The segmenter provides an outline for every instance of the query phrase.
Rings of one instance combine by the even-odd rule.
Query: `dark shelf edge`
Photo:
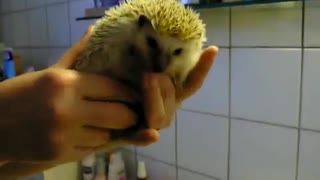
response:
[[[252,1],[238,2],[229,2],[221,3],[203,4],[188,4],[184,6],[189,7],[195,9],[195,10],[200,9],[210,9],[227,7],[244,6],[251,5],[268,4],[275,3],[294,2],[303,1],[301,0],[250,0]],[[98,19],[102,17],[103,16],[94,16],[90,17],[82,17],[76,18],[76,21],[87,20]]]

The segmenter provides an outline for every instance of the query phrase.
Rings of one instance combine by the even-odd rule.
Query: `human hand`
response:
[[[214,62],[216,56],[218,52],[218,47],[212,46],[204,50],[197,65],[188,77],[184,87],[181,89],[175,89],[169,77],[159,73],[147,74],[145,77],[145,84],[144,88],[145,92],[145,113],[147,124],[149,128],[141,130],[134,135],[129,137],[125,137],[116,142],[109,143],[99,149],[131,145],[139,145],[143,146],[151,144],[159,140],[159,131],[156,129],[161,129],[169,127],[173,119],[174,114],[184,100],[188,98],[198,91],[201,87]],[[63,59],[57,63],[61,65],[59,66],[70,67],[74,64],[74,58],[61,58]],[[82,43],[82,49],[86,43]]]
[[[18,76],[18,77],[4,81],[0,83],[0,109],[1,113],[0,130],[0,141],[2,144],[0,151],[0,160],[6,160],[20,162],[51,163],[56,164],[79,160],[97,150],[95,148],[109,143],[109,134],[108,129],[125,129],[133,125],[136,119],[135,114],[124,105],[119,103],[110,103],[100,101],[107,98],[131,102],[131,98],[128,95],[128,90],[120,84],[105,77],[68,70],[67,66],[81,51],[81,49],[88,39],[89,32],[81,41],[66,52],[58,63],[47,69]]]
[[[169,77],[163,74],[157,73],[147,74],[144,81],[145,99],[145,114],[147,123],[149,128],[140,130],[134,138],[129,137],[125,137],[122,141],[117,142],[116,147],[123,146],[131,144],[135,145],[144,146],[157,142],[159,140],[160,136],[158,129],[168,128],[173,121],[173,117],[177,110],[180,106],[182,102],[188,98],[196,93],[202,86],[213,64],[219,49],[215,46],[211,46],[206,49],[203,52],[196,67],[192,70],[186,81],[184,86],[180,89],[175,89],[174,85]]]

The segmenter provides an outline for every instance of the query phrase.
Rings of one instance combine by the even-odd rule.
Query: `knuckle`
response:
[[[62,89],[73,83],[76,77],[75,76],[73,72],[69,71],[54,69],[48,69],[44,74],[42,77],[42,81],[48,88],[57,90]]]
[[[48,88],[59,88],[63,86],[63,78],[62,78],[60,73],[57,71],[53,70],[49,70],[45,72],[41,80],[42,80],[43,83],[44,81],[45,86],[46,84]]]

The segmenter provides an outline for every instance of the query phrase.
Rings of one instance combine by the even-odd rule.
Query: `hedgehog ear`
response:
[[[152,26],[151,21],[144,15],[140,15],[138,21],[139,27],[150,26]]]

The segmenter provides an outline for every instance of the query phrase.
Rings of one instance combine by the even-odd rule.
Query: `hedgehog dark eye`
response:
[[[158,43],[157,42],[154,38],[150,37],[147,37],[147,42],[149,47],[150,46],[152,48],[157,48],[158,47]]]
[[[180,55],[182,52],[182,48],[177,48],[179,49],[174,50],[173,55],[176,56]]]

